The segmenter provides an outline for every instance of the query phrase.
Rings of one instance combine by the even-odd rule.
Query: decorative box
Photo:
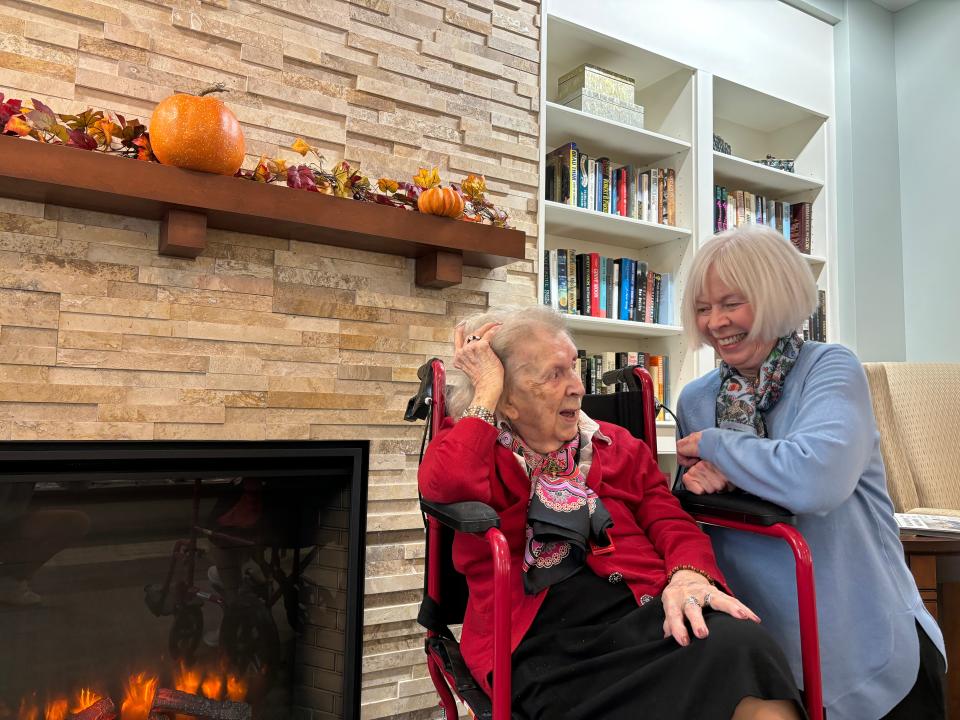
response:
[[[768,154],[765,159],[757,160],[757,163],[788,172],[793,173],[795,172],[795,159],[778,159]]]
[[[623,103],[606,96],[587,89],[581,89],[566,97],[560,99],[559,104],[579,110],[586,113],[642,129],[644,125],[644,107],[633,103]]]
[[[731,145],[725,141],[718,134],[713,134],[713,147],[714,151],[720,152],[726,154],[732,154]]]
[[[582,90],[587,91],[622,103],[631,104],[635,101],[635,83],[634,79],[588,64],[584,64],[558,78],[558,97],[568,97]]]

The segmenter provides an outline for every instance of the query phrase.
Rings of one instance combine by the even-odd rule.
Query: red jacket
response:
[[[612,441],[608,444],[595,435],[592,462],[586,482],[598,495],[614,521],[609,534],[615,547],[611,553],[587,556],[587,564],[598,576],[624,579],[639,602],[643,595],[655,596],[661,592],[672,569],[684,565],[695,567],[723,583],[709,540],[672,495],[647,446],[620,427],[600,421],[600,431]],[[521,571],[530,480],[512,451],[496,443],[497,431],[491,424],[474,417],[455,423],[448,418],[435,438],[429,444],[419,471],[420,492],[428,500],[441,503],[480,501],[497,510],[511,551],[511,653],[519,645],[550,589],[531,597],[524,592]],[[469,594],[460,649],[477,682],[489,693],[488,676],[492,669],[493,584],[492,563],[485,539],[458,533],[454,541],[453,563],[468,580]]]

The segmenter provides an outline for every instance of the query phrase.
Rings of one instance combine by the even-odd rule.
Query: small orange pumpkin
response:
[[[458,218],[463,213],[464,205],[463,197],[452,188],[433,187],[425,190],[420,195],[418,201],[418,208],[420,212],[454,218]]]
[[[152,115],[149,127],[150,142],[154,154],[161,163],[189,169],[232,176],[240,167],[244,159],[245,145],[242,129],[235,115],[222,101],[214,97],[208,97],[207,93],[223,91],[223,84],[197,95],[177,94],[166,98],[157,105]]]

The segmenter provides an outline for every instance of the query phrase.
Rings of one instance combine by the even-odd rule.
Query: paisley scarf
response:
[[[527,514],[525,551],[522,568],[525,593],[533,595],[579,571],[584,565],[588,544],[603,546],[610,544],[606,532],[614,523],[599,497],[587,485],[578,463],[580,433],[556,451],[544,455],[533,451],[508,427],[500,427],[498,442],[523,458],[531,483],[531,496]]]
[[[804,340],[795,332],[779,339],[760,368],[756,383],[740,374],[737,370],[724,362],[720,367],[721,384],[716,403],[716,424],[718,428],[747,432],[760,437],[768,437],[763,414],[773,408],[782,395],[784,381],[797,359]]]

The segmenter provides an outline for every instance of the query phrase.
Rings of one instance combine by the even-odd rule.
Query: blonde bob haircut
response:
[[[788,334],[800,327],[805,319],[812,314],[817,305],[817,285],[808,264],[790,242],[773,229],[760,225],[746,225],[717,234],[702,246],[696,254],[688,278],[681,306],[682,319],[686,335],[692,343],[710,345],[710,338],[700,333],[697,321],[697,299],[703,294],[708,273],[712,269],[723,284],[740,291],[752,306],[754,313],[754,323],[748,336],[750,340],[770,341]]]

